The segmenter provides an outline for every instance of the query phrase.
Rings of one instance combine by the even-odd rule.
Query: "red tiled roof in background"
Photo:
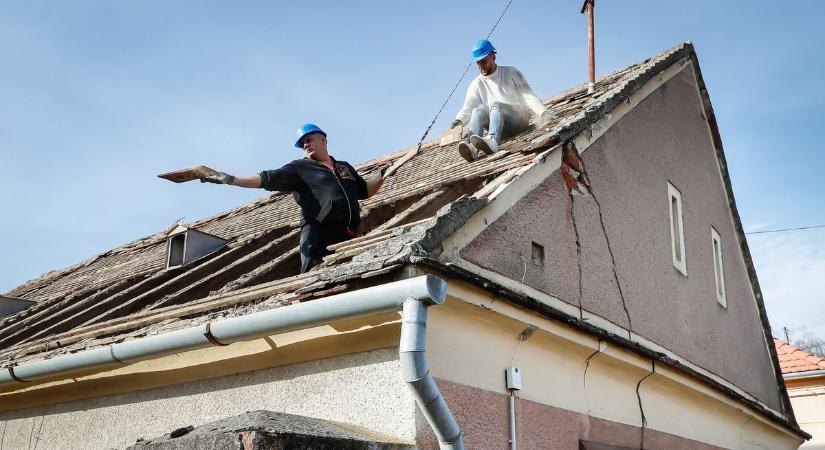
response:
[[[798,348],[779,339],[773,338],[776,348],[781,370],[783,374],[818,370],[825,370],[825,358],[821,358],[813,355]]]

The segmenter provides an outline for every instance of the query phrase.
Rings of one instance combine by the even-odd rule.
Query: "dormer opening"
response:
[[[166,270],[168,270],[189,265],[218,251],[226,245],[227,240],[221,238],[207,233],[189,228],[181,225],[177,227],[168,234],[167,241]]]
[[[0,318],[13,315],[35,304],[36,302],[32,300],[25,299],[0,295]]]

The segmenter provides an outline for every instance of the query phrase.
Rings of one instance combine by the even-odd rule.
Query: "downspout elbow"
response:
[[[426,360],[425,348],[426,338],[427,307],[421,300],[410,299],[404,302],[402,313],[401,341],[399,347],[399,356],[403,378],[409,387],[422,413],[430,425],[439,441],[440,449],[464,450],[462,433],[459,426],[430,373]]]

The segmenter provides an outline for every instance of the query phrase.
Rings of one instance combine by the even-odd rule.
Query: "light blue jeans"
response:
[[[491,104],[488,109],[486,104],[481,104],[472,111],[470,121],[468,125],[468,142],[470,136],[474,135],[483,137],[483,132],[486,128],[490,137],[494,139],[497,144],[501,141],[502,137],[512,136],[528,128],[530,115],[528,110],[525,108],[503,103],[496,102]]]

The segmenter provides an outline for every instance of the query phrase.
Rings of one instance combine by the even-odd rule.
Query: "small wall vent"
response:
[[[177,227],[168,234],[167,241],[166,270],[185,266],[193,263],[219,250],[225,246],[227,242],[226,240],[216,236],[186,227],[181,225]]]

